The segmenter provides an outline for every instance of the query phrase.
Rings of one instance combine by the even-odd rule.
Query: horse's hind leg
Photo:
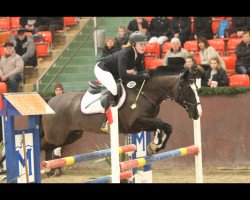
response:
[[[141,130],[151,131],[155,131],[155,137],[153,141],[151,141],[147,148],[149,154],[154,154],[158,152],[159,150],[164,149],[169,138],[172,132],[172,126],[169,124],[164,122],[159,118],[150,118],[140,117],[136,119],[134,123],[131,127],[132,130],[143,131]]]

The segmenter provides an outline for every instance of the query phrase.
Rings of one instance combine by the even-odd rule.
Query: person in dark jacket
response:
[[[24,29],[19,29],[18,32],[18,36],[16,37],[14,42],[15,50],[16,53],[21,56],[24,62],[24,67],[26,66],[30,66],[37,67],[37,62],[36,49],[34,41],[30,38],[25,35],[26,30]]]
[[[205,73],[205,80],[202,79],[201,82],[202,82],[202,86],[213,87],[217,87],[229,86],[229,80],[227,74],[226,75],[226,70],[221,67],[220,59],[218,57],[214,57],[210,59],[210,67]]]
[[[117,36],[115,38],[117,45],[118,48],[121,49],[123,49],[121,48],[125,45],[127,45],[129,39],[129,35],[128,31],[127,31],[125,26],[120,26],[118,27]]]
[[[243,41],[236,46],[236,51],[235,51],[237,56],[236,65],[236,73],[241,74],[246,74],[250,75],[250,32],[248,31],[247,31],[243,33]]]
[[[169,39],[170,35],[170,20],[166,17],[153,17],[150,24],[148,31],[150,38],[149,43],[159,42],[157,43],[162,44]]]
[[[148,42],[147,37],[143,32],[136,31],[130,35],[129,40],[130,46],[108,56],[100,59],[100,60],[96,65],[94,69],[95,76],[115,97],[117,94],[116,80],[120,78],[124,82],[145,80],[144,79],[149,77],[148,73],[137,74],[133,73],[136,71],[138,72],[146,70],[143,63],[144,57],[143,53],[144,53],[146,43]]]
[[[250,17],[232,17],[232,35],[231,33],[230,38],[241,38],[243,36],[243,32],[246,31],[250,31]]]
[[[32,32],[32,34],[36,33],[35,29],[41,25],[41,17],[20,17],[19,24],[20,22],[21,27],[25,29],[27,33],[28,32]]]
[[[143,52],[144,54],[146,44],[148,40],[146,34],[141,32],[137,31],[130,35],[129,39],[129,43],[128,47],[123,49],[108,56],[100,59],[95,66],[94,71],[95,75],[100,82],[109,90],[114,97],[114,100],[117,95],[117,91],[116,80],[121,79],[125,83],[132,81],[136,81],[135,82],[151,78],[148,73],[137,73],[145,70],[144,63],[144,57]],[[103,124],[101,129],[104,131],[109,132],[108,124],[107,122]]]
[[[212,21],[212,18],[210,17],[195,17],[194,20],[194,39],[196,40],[201,37],[203,37],[207,39],[207,40],[212,39],[213,39]]]
[[[41,21],[39,27],[38,26],[35,30],[35,33],[41,31],[50,31],[52,35],[52,42],[55,43],[55,32],[58,30],[63,30],[64,26],[64,24],[63,17],[41,17]]]
[[[191,28],[191,18],[189,17],[173,17],[172,21],[171,22],[171,29],[172,37],[176,37],[180,39],[182,45],[182,47],[185,42],[186,41],[190,38]]]
[[[135,17],[135,19],[129,22],[129,24],[127,28],[127,29],[130,34],[136,31],[139,31],[144,33],[147,34],[149,24],[148,26],[148,24],[147,20],[146,20],[142,17]]]
[[[115,39],[111,37],[109,37],[105,39],[105,45],[103,49],[103,51],[101,57],[102,58],[112,54],[113,53],[114,53],[120,50],[117,46],[116,43]]]

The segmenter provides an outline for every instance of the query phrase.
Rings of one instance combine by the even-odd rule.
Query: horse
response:
[[[155,133],[155,138],[149,144],[147,149],[150,154],[155,154],[160,150],[165,148],[167,142],[172,131],[172,126],[158,118],[157,118],[160,108],[160,103],[169,98],[182,106],[187,112],[192,119],[198,119],[201,115],[202,112],[196,85],[194,79],[195,74],[188,70],[178,75],[172,75],[161,67],[150,71],[151,79],[147,80],[142,88],[141,93],[136,103],[137,105],[135,109],[132,109],[131,106],[135,100],[142,83],[137,83],[136,88],[127,88],[126,85],[124,87],[126,91],[126,100],[118,112],[120,133],[128,134],[133,133],[137,133],[141,131],[150,131]],[[85,92],[68,92],[54,97],[47,103],[56,113],[52,115],[43,115],[42,120],[44,135],[41,141],[41,150],[45,150],[45,159],[50,161],[52,150],[57,147],[66,145],[74,142],[81,137],[84,132],[94,133],[107,134],[101,130],[102,123],[106,121],[106,117],[105,113],[95,114],[83,114],[80,109],[80,102]]]

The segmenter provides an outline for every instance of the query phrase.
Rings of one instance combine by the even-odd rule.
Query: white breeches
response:
[[[101,69],[98,65],[99,61],[95,66],[94,71],[96,78],[111,92],[115,97],[117,94],[117,88],[115,80],[112,74],[109,72]]]

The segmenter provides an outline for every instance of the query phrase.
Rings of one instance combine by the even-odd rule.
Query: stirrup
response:
[[[101,130],[105,132],[110,133],[110,127],[108,123],[108,121],[106,121],[106,122],[102,124]]]

